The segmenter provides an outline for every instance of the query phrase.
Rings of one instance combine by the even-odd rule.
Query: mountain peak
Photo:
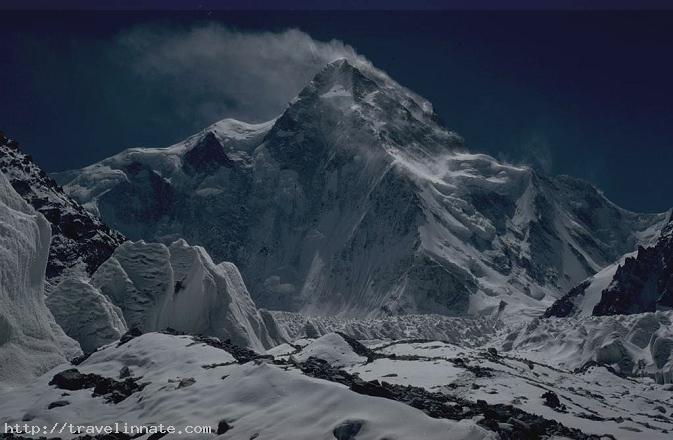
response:
[[[300,93],[298,97],[300,99],[313,96],[328,97],[351,97],[357,99],[362,97],[371,92],[375,91],[378,87],[377,83],[373,80],[361,70],[344,58],[341,58],[330,63],[325,66],[317,73],[313,79]]]
[[[227,167],[229,168],[233,166],[233,161],[229,158],[225,152],[224,147],[212,131],[208,131],[204,135],[184,156],[184,162],[189,171],[209,173],[220,167]]]

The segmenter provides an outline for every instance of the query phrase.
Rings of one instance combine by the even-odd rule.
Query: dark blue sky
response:
[[[512,161],[533,163],[551,172],[575,175],[595,182],[613,201],[631,210],[660,211],[673,207],[673,50],[673,12],[642,12],[509,12],[403,11],[393,12],[283,11],[193,12],[33,12],[27,13],[1,12],[4,24],[0,30],[0,49],[4,60],[0,69],[0,129],[19,140],[45,169],[52,171],[83,166],[131,146],[165,146],[216,120],[236,114],[187,114],[173,110],[180,104],[181,90],[170,91],[170,83],[147,83],[128,70],[123,54],[113,49],[120,33],[143,26],[183,29],[206,21],[248,32],[279,31],[295,27],[322,41],[337,39],[347,43],[402,84],[429,99],[448,127],[462,135],[471,149]],[[208,95],[206,90],[189,96],[190,103]]]

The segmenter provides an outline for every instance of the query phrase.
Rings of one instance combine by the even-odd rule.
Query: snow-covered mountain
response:
[[[55,175],[68,194],[132,239],[170,242],[180,237],[204,247],[217,259],[232,261],[239,267],[256,302],[268,308],[299,311],[311,314],[356,317],[414,313],[457,315],[498,313],[503,317],[538,315],[574,286],[658,234],[666,214],[637,214],[618,208],[589,183],[565,176],[545,176],[530,168],[505,164],[485,155],[465,153],[460,138],[440,125],[431,105],[375,69],[339,60],[325,67],[276,120],[256,126],[226,119],[169,148],[133,148],[80,170]]]
[[[80,352],[77,343],[67,337],[55,322],[44,301],[44,282],[51,235],[49,224],[45,218],[34,210],[16,193],[3,173],[0,173],[0,383],[13,383],[27,381],[74,356]]]
[[[8,179],[15,190],[35,209],[49,221],[52,231],[52,238],[46,272],[47,279],[55,283],[64,271],[71,269],[90,274],[111,255],[113,250],[124,241],[124,237],[116,231],[111,229],[67,195],[63,191],[32,159],[31,156],[21,151],[17,142],[0,133],[0,170]]]
[[[632,314],[673,309],[673,221],[669,220],[668,224],[662,230],[658,237],[642,244],[636,251],[627,254],[614,263],[606,267],[596,274],[579,284],[557,301],[545,312],[545,316],[550,317]]]

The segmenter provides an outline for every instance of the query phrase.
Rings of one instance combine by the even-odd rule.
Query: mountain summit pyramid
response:
[[[67,193],[131,239],[170,242],[180,237],[206,248],[215,259],[231,261],[238,265],[256,303],[267,308],[301,311],[309,314],[357,317],[413,313],[476,315],[497,313],[502,317],[539,314],[570,288],[657,234],[666,220],[665,214],[636,214],[617,207],[589,183],[565,176],[549,177],[530,168],[504,164],[487,155],[467,153],[459,136],[443,128],[429,103],[370,66],[338,60],[322,69],[277,119],[256,125],[226,119],[168,148],[132,148],[88,167],[55,175]]]

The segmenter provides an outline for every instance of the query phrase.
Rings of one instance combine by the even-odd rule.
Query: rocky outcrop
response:
[[[31,156],[21,151],[17,142],[0,133],[0,169],[20,196],[47,219],[51,227],[52,240],[50,245],[46,273],[47,279],[56,282],[62,273],[71,269],[77,269],[89,275],[112,254],[113,250],[125,240],[123,235],[107,226],[98,218],[68,196],[58,184],[51,178],[33,161]]]
[[[610,284],[602,293],[601,299],[594,309],[593,314],[597,315],[630,314],[648,312],[653,312],[660,308],[665,309],[673,309],[673,221],[663,231],[661,236],[653,247],[640,247],[634,257],[626,258],[623,265],[618,268]]]
[[[606,267],[596,274],[577,285],[545,311],[544,317],[586,316],[591,315],[599,316],[651,312],[662,309],[667,310],[673,308],[673,224],[670,220],[662,227],[659,234],[648,240],[635,251],[624,256],[618,261]]]

